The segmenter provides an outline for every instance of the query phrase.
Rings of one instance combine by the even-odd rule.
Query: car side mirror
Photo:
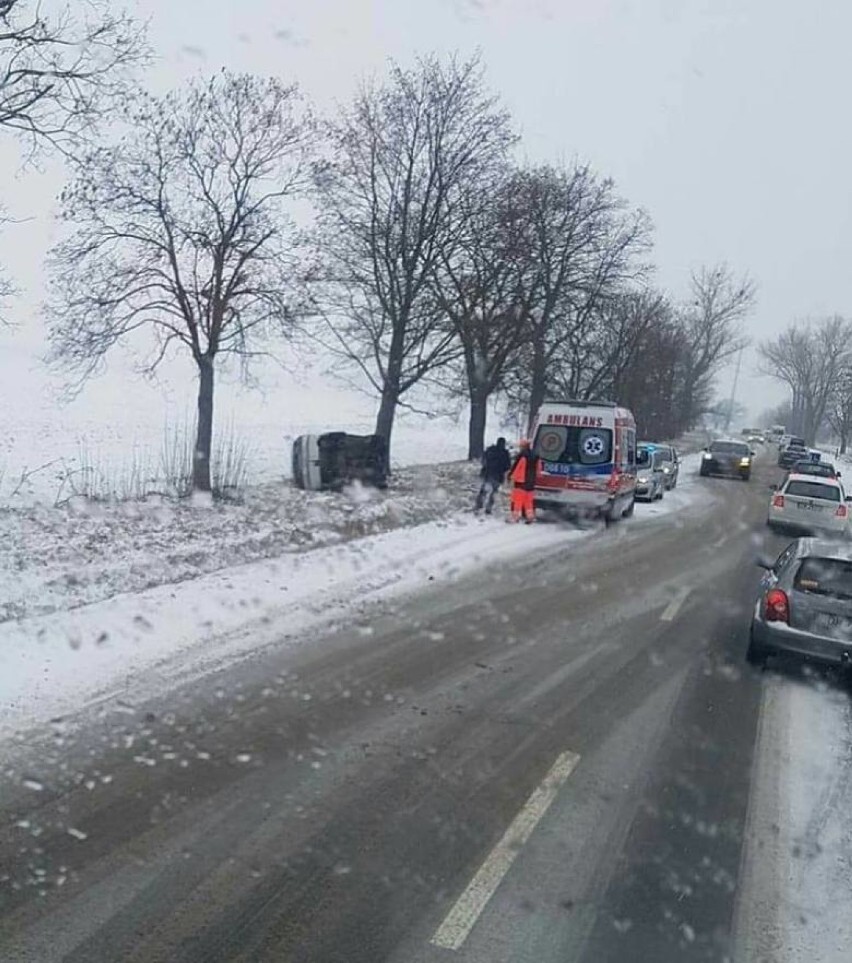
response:
[[[756,451],[754,450],[750,450],[750,457],[752,457],[752,458],[756,456]]]
[[[775,560],[762,553],[755,558],[755,564],[759,567],[766,570],[772,570],[775,564]]]
[[[852,493],[848,494],[846,494],[845,499],[846,502],[852,502]]]
[[[776,483],[772,483],[768,486],[770,491],[776,491],[778,490],[778,486]]]

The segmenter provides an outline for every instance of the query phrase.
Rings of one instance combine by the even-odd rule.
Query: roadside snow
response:
[[[558,523],[529,527],[504,524],[501,515],[485,520],[457,512],[437,521],[326,546],[315,551],[286,553],[274,559],[249,563],[54,613],[6,621],[0,628],[0,737],[111,697],[136,698],[155,693],[268,645],[307,645],[308,629],[344,617],[352,623],[371,601],[454,578],[480,566],[510,559],[529,550],[543,552],[594,534],[600,528],[576,529]],[[687,458],[678,489],[663,501],[666,513],[688,508],[705,495]],[[636,517],[624,525],[655,525],[649,506],[637,506]],[[447,514],[447,494],[438,498],[442,514]]]
[[[307,642],[309,627],[330,623],[345,613],[357,622],[358,609],[373,599],[420,588],[441,580],[453,579],[479,565],[533,550],[540,551],[590,534],[556,525],[510,526],[497,518],[486,520],[457,517],[450,521],[426,523],[413,532],[399,530],[312,552],[288,555],[276,560],[253,563],[179,584],[161,586],[142,593],[120,596],[74,610],[0,625],[0,736],[74,710],[114,689],[133,699],[161,689],[269,644],[295,646]]]
[[[852,709],[847,692],[816,677],[793,678],[766,674],[764,688],[744,862],[738,911],[736,939],[738,963],[847,963],[852,945],[852,827],[848,818],[852,793]]]
[[[156,497],[127,503],[102,504],[79,499],[61,507],[39,505],[17,508],[0,508],[0,622],[88,604],[124,592],[131,592],[192,578],[240,564],[306,550],[450,516],[471,506],[477,481],[475,465],[458,463],[402,469],[395,475],[387,492],[354,486],[339,494],[301,491],[284,482],[248,488],[240,502],[202,503]]]
[[[400,468],[386,493],[356,485],[339,494],[300,491],[284,481],[247,488],[240,502],[201,502],[153,497],[140,501],[107,504],[76,499],[60,507],[39,504],[17,507],[0,507],[0,622],[46,614],[103,600],[121,593],[136,592],[256,561],[344,542],[352,539],[447,518],[471,508],[478,483],[477,467],[467,462]],[[697,455],[685,456],[678,488],[658,504],[640,507],[640,513],[653,516],[679,510],[695,482]],[[507,495],[504,489],[497,505],[505,511]]]

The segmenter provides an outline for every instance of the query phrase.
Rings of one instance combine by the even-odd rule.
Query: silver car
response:
[[[656,451],[664,475],[665,491],[673,490],[676,486],[678,481],[680,460],[677,451],[673,446],[661,443],[649,442],[640,442],[640,447],[647,447]]]
[[[635,491],[635,499],[653,501],[663,498],[666,490],[666,476],[663,469],[663,462],[658,451],[651,445],[645,445],[639,444],[637,448],[636,464],[637,468],[637,477]]]
[[[848,543],[810,538],[801,538],[792,542],[775,561],[759,559],[758,564],[767,570],[761,581],[752,621],[747,658],[752,664],[762,664],[774,653],[787,652],[820,662],[847,665],[852,659],[852,547]]]

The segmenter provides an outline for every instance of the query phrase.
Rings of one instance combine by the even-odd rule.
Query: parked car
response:
[[[754,453],[748,444],[734,440],[718,440],[711,443],[709,447],[704,450],[699,473],[703,476],[718,475],[742,479],[746,481],[750,480],[752,460]]]
[[[763,664],[772,653],[785,652],[826,663],[847,664],[852,660],[852,547],[847,543],[801,538],[792,542],[775,561],[759,559],[758,564],[767,570],[761,581],[752,619],[747,657],[752,664]]]
[[[790,443],[779,454],[777,463],[779,467],[790,469],[795,463],[801,460],[809,460],[808,450],[804,444]]]
[[[679,476],[679,457],[677,451],[673,446],[666,444],[654,442],[640,442],[639,445],[645,447],[655,450],[659,457],[664,476],[665,486],[665,490],[669,491],[676,487]]]
[[[662,499],[666,490],[666,475],[664,469],[664,463],[659,452],[654,446],[640,444],[637,448],[637,465],[636,498],[640,500],[653,501]]]
[[[804,438],[790,434],[785,434],[779,439],[778,448],[779,453],[791,445],[801,448],[806,449],[807,447],[805,443]]]
[[[838,479],[791,473],[771,497],[767,520],[768,527],[775,529],[791,529],[806,533],[819,532],[843,536],[847,533],[849,508],[843,486]]]
[[[841,474],[832,463],[823,461],[799,460],[790,469],[790,474],[801,474],[815,476],[815,477],[840,478]]]

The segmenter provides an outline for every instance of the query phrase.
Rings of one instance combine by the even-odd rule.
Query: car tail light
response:
[[[785,592],[779,589],[772,589],[765,595],[764,617],[766,621],[777,621],[789,623],[789,601]]]
[[[772,499],[772,506],[778,508],[784,508],[785,502],[784,495],[780,494],[775,494]]]
[[[847,518],[847,509],[846,505],[840,505],[835,512],[835,516],[841,518]]]

